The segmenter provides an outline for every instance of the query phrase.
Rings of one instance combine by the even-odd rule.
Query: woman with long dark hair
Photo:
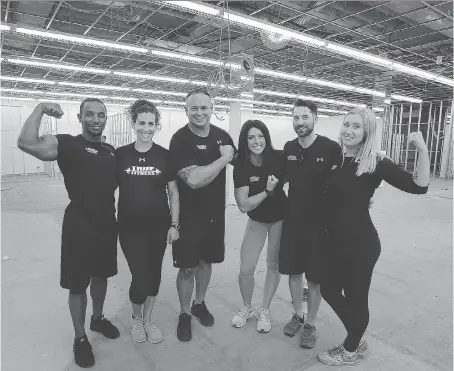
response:
[[[405,192],[415,194],[423,194],[427,192],[429,181],[429,160],[428,151],[421,132],[409,133],[408,142],[414,144],[419,154],[417,163],[413,174],[406,172],[377,151],[376,138],[376,120],[374,112],[366,108],[352,110],[346,116],[340,131],[340,137],[343,150],[328,175],[326,185],[327,198],[326,221],[329,242],[325,247],[322,256],[321,295],[335,312],[345,327],[348,335],[341,344],[319,354],[318,358],[323,363],[329,365],[355,365],[368,351],[368,346],[364,336],[369,320],[368,298],[373,270],[381,251],[380,240],[369,213],[370,200],[382,180]]]
[[[268,237],[267,258],[267,267],[262,306],[257,312],[257,331],[265,333],[270,331],[271,323],[269,307],[280,280],[280,276],[278,264],[279,260],[280,237],[286,202],[286,196],[283,190],[282,167],[282,153],[273,149],[269,130],[261,120],[249,120],[244,123],[239,136],[238,155],[233,174],[234,178],[235,196],[239,209],[249,216],[241,248],[241,255],[240,272],[238,277],[243,306],[237,314],[232,318],[232,325],[238,328],[244,326],[247,320],[253,317],[255,313],[251,306],[251,302],[254,286],[254,274],[260,254],[264,246],[266,237]]]

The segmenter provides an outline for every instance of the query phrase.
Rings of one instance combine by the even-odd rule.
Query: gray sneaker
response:
[[[295,335],[299,330],[303,324],[304,322],[304,315],[302,319],[298,314],[294,313],[290,321],[285,325],[284,330],[284,334],[291,337],[295,336]]]
[[[300,345],[301,347],[306,349],[310,349],[314,347],[316,343],[316,329],[314,325],[311,325],[307,323],[304,323],[303,330],[302,335],[301,333]]]
[[[356,351],[357,356],[360,357],[364,357],[368,355],[369,353],[369,348],[364,336],[361,339]]]

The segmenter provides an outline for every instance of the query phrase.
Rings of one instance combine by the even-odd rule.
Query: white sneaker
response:
[[[161,330],[150,320],[151,321],[145,321],[144,327],[148,341],[149,341],[154,344],[161,342],[163,338]]]
[[[359,360],[358,356],[356,352],[350,352],[346,351],[342,344],[319,354],[318,353],[318,357],[319,361],[326,365],[333,366],[340,366],[345,365],[352,366],[358,364]]]
[[[138,317],[138,318],[133,316],[132,319],[132,325],[131,332],[130,332],[132,340],[139,343],[147,340],[147,337],[145,332],[143,319],[142,317]]]
[[[369,349],[368,345],[364,336],[361,339],[356,352],[359,357],[364,357],[369,354]]]
[[[252,308],[247,306],[243,306],[239,312],[233,317],[232,322],[232,326],[239,328],[245,325],[247,320],[253,317],[254,316],[254,312]]]
[[[261,308],[258,312],[258,317],[257,315],[258,320],[257,325],[257,331],[262,333],[266,333],[270,331],[271,329],[271,323],[269,310],[266,308]]]

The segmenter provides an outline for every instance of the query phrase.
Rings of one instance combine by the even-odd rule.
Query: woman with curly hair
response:
[[[117,165],[117,175],[119,186],[118,219],[120,244],[129,266],[132,277],[129,293],[129,297],[132,305],[132,321],[131,336],[134,341],[141,342],[148,340],[153,343],[162,341],[162,334],[151,319],[152,312],[161,281],[161,270],[163,258],[167,243],[171,244],[179,238],[179,196],[174,172],[168,150],[153,142],[153,138],[160,129],[160,113],[154,104],[145,100],[137,100],[128,108],[132,127],[136,135],[136,141],[116,149]]]

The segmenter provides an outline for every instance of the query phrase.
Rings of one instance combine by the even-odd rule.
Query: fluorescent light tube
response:
[[[188,83],[191,81],[189,80],[183,79],[173,78],[162,76],[156,76],[140,74],[131,73],[123,72],[113,72],[113,74],[125,77],[131,77],[141,79],[146,79],[162,81],[166,81],[180,83]]]
[[[55,81],[46,80],[40,79],[36,79],[19,77],[9,76],[0,76],[0,80],[10,81],[14,81],[30,83],[47,84],[52,85],[56,84]]]
[[[63,82],[58,82],[58,85],[70,86],[75,87],[84,87],[98,89],[110,90],[127,91],[131,90],[131,88],[121,87],[117,86],[103,85],[94,84],[80,83],[61,81]]]
[[[16,27],[16,32],[18,33],[27,35],[53,39],[58,41],[62,41],[100,47],[110,49],[122,50],[130,52],[141,53],[148,53],[148,49],[144,48],[127,45],[119,44],[121,43],[110,42],[84,37],[80,37],[59,33],[48,31],[44,31],[19,27]]]
[[[204,5],[204,4],[196,2],[184,1],[164,1],[166,4],[182,8],[184,8],[209,15],[214,16],[219,15],[220,13],[220,9]]]
[[[108,74],[112,71],[90,67],[84,67],[68,65],[64,65],[56,63],[49,63],[34,61],[17,59],[13,58],[8,58],[7,61],[11,63],[16,63],[16,64],[32,66],[39,67],[54,69],[77,71],[83,72],[103,74]]]

